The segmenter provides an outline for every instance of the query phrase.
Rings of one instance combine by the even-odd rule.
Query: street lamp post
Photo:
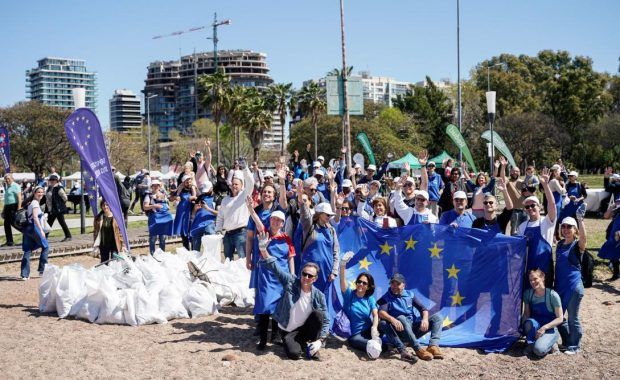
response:
[[[490,128],[491,136],[490,155],[489,153],[490,162],[490,166],[489,175],[493,176],[494,147],[493,126],[494,121],[496,112],[496,91],[486,91],[487,109],[487,114]]]
[[[151,170],[151,134],[150,113],[150,99],[154,98],[158,96],[159,95],[155,94],[150,96],[146,96],[147,118],[147,122],[148,144],[148,161],[147,165],[149,173]]]
[[[81,158],[80,159],[80,177],[81,181],[80,185],[81,189],[80,198],[80,234],[86,234],[85,223],[85,202],[84,200],[85,190],[84,174],[84,170]],[[73,88],[72,93],[74,104],[74,110],[86,107],[85,96],[86,98],[85,88]]]
[[[459,131],[462,135],[462,117],[461,94],[460,67],[460,2],[461,1],[457,0],[457,99],[458,125]],[[462,151],[463,150],[459,149],[459,162],[462,162]]]
[[[342,66],[341,77],[342,77],[343,93],[343,109],[342,124],[344,145],[347,149],[346,158],[346,163],[347,167],[351,167],[352,163],[351,148],[351,143],[350,122],[348,106],[347,76],[346,57],[345,33],[344,22],[344,5],[343,0],[340,0],[341,35]],[[317,149],[315,145],[315,151]]]

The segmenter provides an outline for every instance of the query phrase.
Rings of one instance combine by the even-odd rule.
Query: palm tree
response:
[[[298,102],[303,114],[311,116],[312,125],[314,130],[314,154],[315,160],[318,155],[317,146],[318,141],[317,126],[319,114],[326,110],[326,91],[324,87],[320,87],[318,83],[314,81],[311,81],[301,89],[298,95]]]
[[[281,127],[281,138],[282,142],[281,146],[280,155],[284,155],[285,145],[285,121],[288,110],[292,109],[291,102],[294,98],[294,91],[292,88],[292,83],[285,84],[281,83],[272,85],[268,89],[268,102],[271,109],[278,114]]]
[[[260,149],[263,140],[264,132],[270,129],[273,116],[267,105],[267,101],[263,95],[254,88],[247,88],[247,96],[243,106],[243,114],[244,128],[245,128],[253,150],[253,160],[258,161]]]
[[[219,70],[213,74],[203,75],[199,78],[199,88],[203,95],[202,96],[201,102],[205,108],[211,107],[211,112],[216,128],[216,148],[217,162],[219,166],[221,161],[220,138],[220,123],[224,112],[224,106],[230,85],[230,78],[225,74],[223,70]]]
[[[233,139],[232,156],[232,160],[238,158],[240,150],[239,148],[240,142],[239,130],[244,121],[244,103],[246,102],[246,98],[249,96],[248,92],[249,88],[236,85],[229,88],[224,106],[225,113],[226,113],[228,122],[231,126]]]

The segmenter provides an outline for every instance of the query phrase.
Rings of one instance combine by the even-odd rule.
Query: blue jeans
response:
[[[366,347],[367,343],[371,338],[371,330],[370,328],[368,329],[363,331],[348,338],[348,343],[355,349],[360,350],[366,352]]]
[[[579,310],[581,301],[584,295],[584,289],[581,283],[575,290],[568,303],[567,308],[567,318],[564,319],[562,324],[558,328],[563,344],[568,348],[579,348],[580,342],[583,332],[579,316]]]
[[[224,252],[225,257],[231,260],[234,260],[234,253],[236,249],[239,258],[245,258],[246,231],[246,227],[231,231],[226,231],[223,238]]]
[[[559,334],[557,328],[553,328],[553,332],[543,334],[542,336],[535,340],[533,350],[534,354],[539,357],[544,357],[552,348],[559,338]],[[523,323],[524,332],[526,336],[534,336],[536,332],[540,326],[538,322],[534,319],[528,318]]]
[[[405,338],[415,350],[419,350],[421,346],[417,339],[427,333],[420,330],[421,321],[414,321],[403,314],[396,319],[402,323],[404,330],[399,332],[388,322],[383,319],[380,323],[380,330],[387,335],[388,339],[400,352],[406,347],[400,338]],[[429,330],[431,334],[429,342],[429,346],[438,346],[441,334],[443,320],[439,314],[434,314],[429,319]]]
[[[155,251],[155,244],[158,237],[159,237],[159,248],[163,251],[165,251],[165,235],[150,235],[149,238],[149,245],[150,253],[152,256]]]
[[[28,278],[30,275],[30,258],[32,251],[25,251],[22,258],[21,265],[21,278]],[[39,260],[38,270],[39,274],[43,272],[48,261],[49,248],[42,250]]]

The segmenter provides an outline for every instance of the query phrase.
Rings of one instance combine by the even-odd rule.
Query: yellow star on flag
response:
[[[434,243],[434,245],[432,248],[428,248],[428,249],[431,253],[430,258],[435,257],[440,258],[439,254],[443,251],[443,248],[441,248],[437,247],[437,243]]]
[[[369,265],[370,265],[373,263],[369,261],[368,262],[367,257],[364,257],[363,260],[359,260],[360,270],[363,269],[369,270]]]
[[[390,250],[393,248],[388,244],[387,240],[383,245],[380,245],[381,250],[381,254],[386,254],[389,256],[390,254]]]
[[[451,306],[453,306],[457,305],[462,306],[462,300],[466,297],[463,297],[461,296],[459,291],[457,290],[455,294],[452,296],[449,297],[453,299],[452,300]]]
[[[461,270],[457,268],[456,268],[454,264],[452,264],[452,267],[445,270],[449,273],[448,279],[454,277],[452,278],[458,279],[458,275],[457,275]]]
[[[451,321],[447,315],[443,321],[442,326],[443,328],[448,327],[453,323],[452,319]]]
[[[418,241],[414,240],[412,234],[409,239],[409,240],[406,241],[406,249],[404,250],[412,249],[410,250],[415,250],[415,246]]]

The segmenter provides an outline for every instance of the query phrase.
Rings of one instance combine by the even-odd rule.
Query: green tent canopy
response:
[[[434,163],[438,166],[441,166],[444,160],[447,159],[454,159],[444,150],[442,153],[434,157],[429,159],[429,161],[436,162]]]
[[[388,167],[391,168],[401,168],[404,166],[405,162],[409,162],[410,168],[414,169],[418,169],[422,167],[421,166],[417,158],[413,154],[409,153],[406,154],[406,155],[397,160],[390,162]]]

